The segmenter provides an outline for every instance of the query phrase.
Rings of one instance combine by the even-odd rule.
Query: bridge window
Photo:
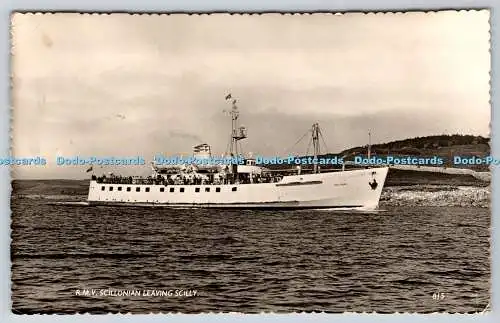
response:
[[[161,187],[160,190],[160,192],[164,192],[164,187]]]
[[[127,192],[130,192],[131,191],[131,187],[127,187]]]
[[[200,192],[200,188],[198,187],[196,187],[195,190],[195,192],[198,192],[196,193]]]
[[[206,187],[205,190],[205,192],[210,192],[210,188],[208,187]]]
[[[149,186],[148,188],[147,186],[145,189],[146,192],[149,192],[150,190]]]
[[[175,190],[174,186],[173,188],[172,186],[170,189],[170,192],[174,192]]]
[[[109,191],[113,191],[113,187],[111,185],[109,188]]]
[[[101,190],[104,191],[105,190],[105,186],[101,186]]]
[[[140,187],[136,187],[136,192],[140,192]]]
[[[118,188],[118,191],[122,191],[122,187],[120,185]]]
[[[232,191],[234,192],[237,191],[237,187],[232,187]]]
[[[180,190],[181,193],[184,192],[185,188],[184,190],[184,187],[181,187]]]
[[[216,192],[220,192],[221,190],[221,188],[220,187],[216,187]]]

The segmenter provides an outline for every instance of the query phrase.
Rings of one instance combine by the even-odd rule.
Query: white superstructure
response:
[[[380,168],[364,169],[315,174],[284,176],[279,182],[271,183],[208,185],[159,185],[98,183],[94,179],[90,184],[88,200],[93,204],[126,204],[161,205],[181,207],[232,208],[274,208],[289,209],[312,208],[352,209],[367,210],[375,209],[378,205],[388,168]]]
[[[312,172],[307,173],[298,168],[294,174],[287,173],[282,175],[255,164],[255,159],[249,158],[241,165],[183,165],[162,167],[153,165],[153,176],[146,179],[114,176],[109,178],[92,176],[89,189],[88,200],[91,205],[143,205],[177,207],[267,209],[346,209],[369,210],[377,208],[388,171],[388,167],[334,171],[321,173],[317,164],[312,165]],[[229,156],[238,156],[238,141],[246,138],[246,127],[238,127],[237,121],[239,113],[234,100],[229,94],[226,99],[232,99],[232,109],[229,113],[232,117],[232,135]],[[211,147],[207,144],[201,144],[194,147],[193,156],[200,159],[211,158]],[[317,123],[312,126],[312,139],[315,157],[319,156],[319,137],[321,133]]]

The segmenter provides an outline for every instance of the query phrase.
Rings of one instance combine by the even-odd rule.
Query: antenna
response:
[[[371,133],[369,129],[368,134],[368,147],[367,156],[369,160],[371,156]]]
[[[314,123],[312,127],[312,137],[314,153],[314,159],[317,160],[317,158],[320,153],[319,134],[320,132],[318,123]],[[313,171],[314,173],[318,173],[318,163],[314,163],[313,165],[314,169]]]

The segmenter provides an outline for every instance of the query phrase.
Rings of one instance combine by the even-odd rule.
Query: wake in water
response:
[[[349,214],[355,213],[359,214],[378,214],[383,213],[388,211],[386,209],[366,210],[362,210],[356,209],[358,210],[348,209],[341,209],[333,208],[331,209],[322,209],[302,210],[297,210],[300,211],[312,211],[320,213],[328,213]]]
[[[57,202],[48,202],[45,204],[52,205],[58,205],[75,206],[90,206],[88,202],[84,201],[59,201]]]
[[[45,194],[26,194],[24,195],[13,195],[12,198],[17,199],[32,199],[36,200],[40,199],[53,200],[85,200],[86,196],[77,195],[59,194],[53,194],[49,195]]]
[[[346,209],[332,208],[330,209],[307,209],[289,210],[289,212],[303,212],[310,213],[311,211],[321,213],[330,213],[343,214],[348,213],[371,214],[379,214],[388,211],[384,209],[370,210],[358,210]],[[153,208],[160,207],[179,210],[192,210],[193,207],[181,207],[165,204],[148,204],[136,203],[134,204],[130,204],[125,206],[147,207],[151,207]],[[94,206],[85,201],[53,201],[45,203],[48,205],[53,205],[76,206]],[[97,207],[117,207],[112,205],[100,205]],[[194,207],[196,209],[204,209],[199,207]],[[250,211],[252,209],[247,209]]]

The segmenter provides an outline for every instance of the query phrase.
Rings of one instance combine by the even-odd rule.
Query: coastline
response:
[[[470,175],[463,174],[450,174],[390,169],[386,184],[382,193],[380,201],[380,207],[395,206],[406,206],[410,207],[425,206],[448,207],[472,207],[489,208],[491,201],[491,189],[490,182],[481,180]]]
[[[491,194],[490,187],[462,186],[436,185],[416,185],[412,186],[396,186],[384,188],[380,201],[380,207],[395,206],[402,206],[415,207],[422,206],[445,207],[471,207],[490,208]]]

